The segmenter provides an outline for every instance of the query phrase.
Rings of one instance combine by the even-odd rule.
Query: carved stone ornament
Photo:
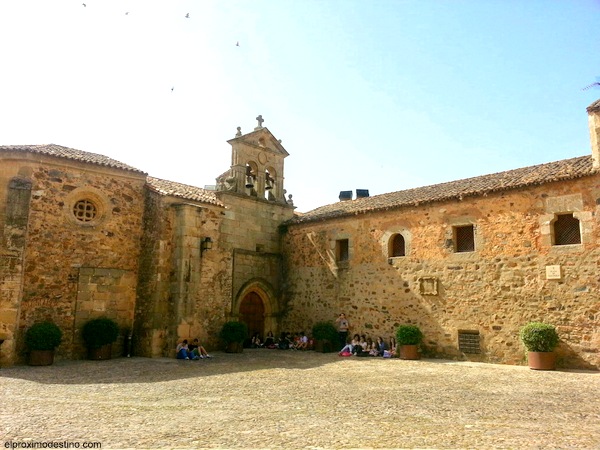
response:
[[[234,176],[230,176],[225,178],[224,183],[225,190],[230,191],[235,191],[236,189],[236,177]]]
[[[419,283],[419,291],[421,295],[438,295],[438,277],[422,277],[418,279]]]

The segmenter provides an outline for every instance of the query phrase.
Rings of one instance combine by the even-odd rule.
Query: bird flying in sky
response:
[[[600,86],[600,82],[596,82],[594,83],[593,83],[583,88],[582,90],[587,90],[591,88],[596,86]]]

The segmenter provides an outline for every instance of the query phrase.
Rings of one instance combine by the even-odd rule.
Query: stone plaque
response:
[[[552,265],[550,266],[546,266],[546,279],[550,280],[555,279],[560,279],[562,278],[561,267],[560,265]]]
[[[419,289],[421,295],[438,295],[438,279],[435,277],[422,277],[418,279],[419,283]]]

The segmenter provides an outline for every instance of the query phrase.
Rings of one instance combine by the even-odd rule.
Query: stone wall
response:
[[[19,175],[12,177],[17,170],[10,170],[7,163],[0,174],[0,195],[5,201],[0,203],[0,222],[2,226],[0,236],[0,365],[11,363],[15,358],[16,339],[24,272],[23,271],[23,259],[25,249],[31,192],[31,181],[25,176]]]
[[[219,193],[222,201],[228,205],[221,229],[221,238],[220,245],[234,256],[232,271],[232,290],[229,295],[230,300],[228,314],[230,318],[239,318],[239,308],[244,295],[253,290],[261,297],[265,307],[265,328],[274,332],[278,332],[281,311],[285,308],[285,299],[283,293],[283,274],[281,258],[281,224],[293,218],[293,207],[285,203],[275,202],[243,195],[228,193]]]
[[[12,174],[7,173],[8,163],[4,166],[2,183],[5,187],[7,175],[26,174],[31,186],[31,197],[28,207],[26,246],[23,259],[22,293],[18,303],[20,307],[16,340],[17,361],[22,361],[26,352],[23,342],[24,331],[37,321],[52,320],[63,330],[63,341],[58,349],[58,357],[73,358],[83,357],[84,353],[79,330],[83,319],[106,315],[115,316],[123,330],[132,327],[133,297],[136,285],[145,175],[53,157],[24,155],[21,159],[9,162]],[[95,206],[78,219],[73,211],[82,200],[88,201]],[[106,278],[102,282],[93,276]],[[108,270],[101,274],[97,270]]]
[[[426,354],[465,359],[518,364],[525,362],[524,350],[518,338],[518,331],[527,321],[540,320],[556,325],[561,337],[559,355],[561,364],[569,367],[600,367],[600,314],[599,287],[600,233],[598,224],[600,177],[592,177],[478,197],[359,215],[346,218],[290,226],[284,239],[288,308],[283,324],[289,330],[309,329],[316,321],[336,319],[338,312],[346,312],[352,324],[351,333],[358,332],[389,339],[401,323],[417,323],[425,333],[424,350]],[[582,244],[557,246],[552,245],[552,217],[559,212],[571,212],[581,221]],[[473,224],[475,232],[475,252],[454,252],[453,225]],[[458,349],[458,331],[479,333],[481,354],[463,353]],[[405,257],[390,257],[389,241],[396,232],[405,236],[407,252]],[[336,261],[335,246],[338,239],[349,239],[349,261]],[[559,266],[561,274],[559,280],[547,276],[547,266]]]
[[[136,354],[147,356],[173,356],[177,343],[183,339],[199,338],[206,347],[216,347],[218,331],[223,322],[230,303],[231,281],[231,254],[220,246],[220,225],[222,220],[223,208],[161,195],[149,191],[146,195],[146,206],[144,220],[144,236],[142,241],[141,264],[134,337]],[[213,244],[210,250],[201,250],[202,240],[211,237]]]

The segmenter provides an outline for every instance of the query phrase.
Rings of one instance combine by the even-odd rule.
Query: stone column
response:
[[[591,143],[592,151],[593,163],[593,167],[596,169],[600,168],[600,99],[592,103],[587,109]]]

